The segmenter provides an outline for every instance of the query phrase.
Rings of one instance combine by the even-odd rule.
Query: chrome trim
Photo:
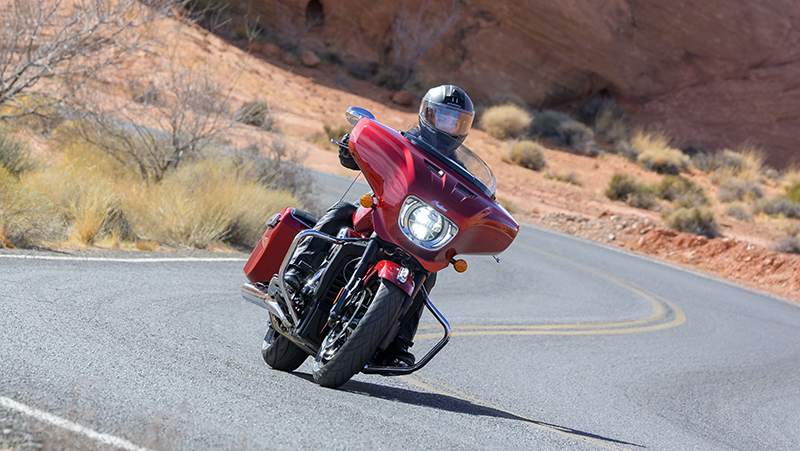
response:
[[[420,290],[425,297],[424,301],[427,308],[436,318],[443,327],[444,331],[444,336],[421,360],[410,366],[404,367],[392,367],[367,365],[362,369],[362,373],[369,374],[379,374],[388,376],[405,375],[410,374],[422,368],[448,343],[452,333],[451,327],[449,323],[446,319],[431,302],[426,289],[423,285]]]
[[[266,293],[253,284],[249,283],[244,283],[241,289],[241,292],[244,299],[266,309],[279,320],[280,320],[283,326],[287,328],[291,327],[291,323],[285,315],[277,302],[274,300]]]

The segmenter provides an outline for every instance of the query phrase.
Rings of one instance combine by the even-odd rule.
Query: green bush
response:
[[[687,178],[671,175],[666,175],[656,188],[659,198],[677,203],[681,206],[686,207],[704,205],[708,204],[708,200],[703,189]]]
[[[236,121],[244,124],[262,128],[266,130],[273,130],[275,121],[268,103],[260,101],[246,102],[234,115],[233,118]]]
[[[610,182],[605,194],[609,199],[623,201],[636,208],[648,209],[652,209],[657,206],[655,201],[656,197],[656,190],[655,188],[639,182],[634,178],[628,175],[620,173],[615,173]]]
[[[507,152],[503,159],[505,161],[511,163],[530,169],[538,171],[542,169],[546,166],[543,147],[532,141],[525,140],[512,143],[509,147]]]
[[[622,109],[617,106],[613,98],[595,97],[580,108],[578,115],[578,119],[592,128],[594,132],[602,137],[610,143],[615,143],[627,141],[630,137],[630,130],[627,124],[627,119]]]
[[[800,180],[790,185],[785,188],[786,193],[786,197],[796,204],[800,204]]]
[[[30,158],[28,149],[16,140],[11,137],[4,131],[0,129],[0,166],[4,168],[13,176],[17,178],[23,173],[30,170],[34,167],[34,163]]]
[[[523,136],[528,128],[532,119],[529,113],[519,106],[511,104],[504,104],[506,105],[495,106],[488,109],[482,114],[479,123],[479,127],[495,138],[501,139],[518,138]]]
[[[666,225],[680,232],[686,232],[711,238],[719,236],[719,234],[713,214],[710,209],[703,207],[680,207],[662,217]]]

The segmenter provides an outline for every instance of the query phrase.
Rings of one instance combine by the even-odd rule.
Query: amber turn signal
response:
[[[360,203],[363,207],[367,208],[371,208],[375,205],[375,201],[373,197],[368,194],[363,196],[360,199]]]
[[[462,259],[458,259],[460,260],[455,260],[453,263],[454,268],[457,272],[462,273],[466,271],[468,266],[466,261]]]

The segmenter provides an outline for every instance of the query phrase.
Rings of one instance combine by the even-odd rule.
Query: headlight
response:
[[[407,238],[416,244],[428,250],[438,250],[450,242],[458,232],[457,226],[433,207],[414,196],[409,196],[402,205],[398,222],[402,231]]]

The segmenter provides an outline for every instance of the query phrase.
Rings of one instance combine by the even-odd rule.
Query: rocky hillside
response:
[[[248,0],[235,7],[258,19],[264,26],[309,47],[341,57],[346,63],[377,71],[383,66],[412,67],[423,50],[414,74],[424,85],[447,80],[462,86],[481,102],[495,95],[514,92],[533,106],[549,107],[578,102],[596,95],[613,95],[638,124],[663,128],[682,145],[702,144],[712,149],[733,148],[747,142],[763,147],[769,154],[768,162],[781,169],[799,157],[796,144],[800,138],[800,13],[796,0],[600,0],[576,0],[560,2],[545,0],[522,0],[503,2],[484,0],[418,0],[374,1],[358,0]]]

